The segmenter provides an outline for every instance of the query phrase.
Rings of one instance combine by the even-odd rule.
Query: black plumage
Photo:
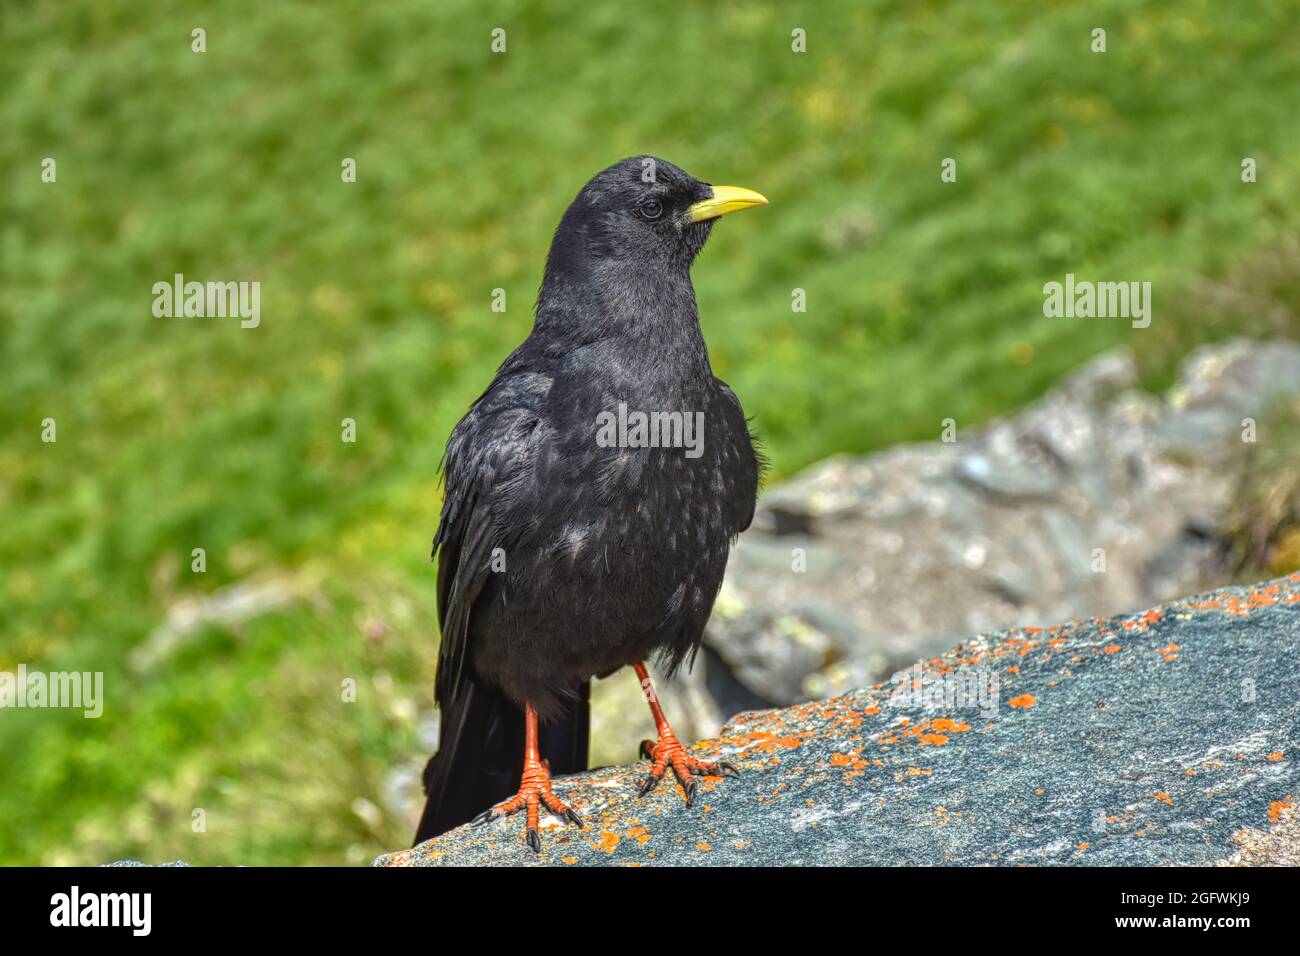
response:
[[[736,394],[712,373],[689,270],[721,212],[764,202],[756,194],[723,204],[736,190],[724,195],[661,159],[635,157],[613,165],[593,178],[570,205],[553,236],[531,334],[501,365],[493,381],[452,432],[444,459],[445,498],[435,539],[441,642],[435,694],[443,715],[442,747],[425,772],[428,800],[417,841],[443,832],[516,792],[525,755],[525,709],[540,715],[539,754],[556,774],[585,767],[588,681],[654,655],[670,674],[697,651],[736,535],[751,524],[761,463]],[[629,412],[690,414],[703,428],[697,458],[681,447],[622,447],[597,440],[602,413],[616,414],[621,403]]]

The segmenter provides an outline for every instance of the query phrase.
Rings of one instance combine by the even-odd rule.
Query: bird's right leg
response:
[[[555,795],[551,788],[549,766],[540,756],[538,746],[538,715],[533,707],[525,705],[525,752],[520,787],[515,796],[481,813],[471,821],[471,825],[478,825],[493,819],[512,814],[521,809],[526,809],[526,837],[529,847],[535,852],[540,852],[541,844],[538,832],[540,809],[542,805],[555,815],[580,827],[584,824],[581,818]]]

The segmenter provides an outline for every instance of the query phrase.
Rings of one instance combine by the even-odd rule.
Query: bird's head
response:
[[[634,264],[650,267],[687,270],[708,237],[716,219],[728,213],[766,204],[767,200],[758,193],[742,187],[709,185],[696,179],[677,166],[652,156],[626,158],[597,174],[580,191],[558,226],[551,252],[551,265],[564,267],[583,262],[595,265]]]

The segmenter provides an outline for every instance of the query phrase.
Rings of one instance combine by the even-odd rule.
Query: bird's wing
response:
[[[748,529],[754,516],[758,489],[766,462],[758,449],[759,440],[750,430],[742,406],[734,392],[725,382],[715,377],[714,381],[723,399],[724,413],[728,419],[727,434],[741,436],[736,452],[741,464],[741,473],[738,477],[740,487],[730,504],[735,508],[735,533],[739,534]]]
[[[502,519],[504,504],[532,479],[536,430],[539,423],[537,407],[549,388],[549,378],[534,374],[499,377],[459,423],[449,441],[443,464],[445,493],[439,526],[433,544],[433,555],[439,558],[437,593],[441,638],[435,691],[440,705],[447,708],[455,697],[467,660],[471,613],[490,573],[493,550],[499,547],[508,551],[518,530]]]

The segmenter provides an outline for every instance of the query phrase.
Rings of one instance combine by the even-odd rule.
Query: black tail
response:
[[[439,750],[429,761],[424,772],[424,785],[427,801],[414,839],[417,844],[463,824],[490,807],[514,795],[519,786],[524,754],[524,711],[498,691],[473,679],[464,681],[450,711],[442,713],[442,737]],[[589,683],[583,682],[576,699],[570,703],[562,716],[539,726],[539,749],[554,776],[586,770],[589,738]]]

